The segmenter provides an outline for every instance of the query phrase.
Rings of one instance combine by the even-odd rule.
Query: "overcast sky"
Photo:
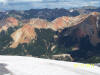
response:
[[[67,8],[65,9],[70,8],[76,7],[89,6],[98,6],[99,8],[100,4],[100,0],[0,0],[0,8],[9,9],[24,9],[39,8]]]

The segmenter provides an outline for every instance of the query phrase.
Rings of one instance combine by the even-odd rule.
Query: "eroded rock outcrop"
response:
[[[77,37],[79,39],[82,37],[86,37],[84,36],[88,35],[90,40],[93,45],[95,45],[100,42],[100,40],[98,36],[98,29],[99,25],[98,23],[100,16],[100,14],[95,12],[87,15],[81,15],[74,17],[70,17],[66,16],[60,17],[56,19],[53,21],[49,22],[45,20],[41,19],[37,18],[39,19],[31,19],[25,23],[25,25],[21,28],[19,29],[10,36],[12,37],[14,41],[13,41],[11,46],[9,47],[13,47],[11,48],[17,47],[18,44],[23,43],[29,43],[32,39],[36,39],[37,35],[36,36],[35,28],[40,29],[51,29],[55,31],[63,30],[64,28],[75,27],[77,27],[74,29],[79,29],[75,32],[75,36],[73,37]]]
[[[66,28],[74,26],[80,23],[86,19],[89,15],[78,15],[80,16],[72,17],[65,16],[55,19],[55,20],[51,22],[51,29],[56,30],[57,32],[57,30]]]
[[[10,36],[12,37],[14,42],[12,44],[10,47],[12,48],[16,48],[19,44],[25,43],[29,43],[31,40],[36,38],[36,34],[34,30],[34,29],[35,28],[30,25],[24,25],[23,27],[19,29]]]
[[[8,28],[10,27],[14,27],[19,25],[19,21],[15,18],[13,17],[9,17],[5,19],[2,19],[0,22],[0,27],[1,25],[0,29],[0,33],[2,30],[7,31]]]
[[[74,60],[71,56],[70,54],[57,54],[59,55],[54,55],[53,54],[52,59],[56,60],[60,60],[69,61],[74,61]]]

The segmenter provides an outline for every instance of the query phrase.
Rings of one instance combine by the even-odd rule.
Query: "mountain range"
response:
[[[91,10],[89,6],[89,9],[85,9],[85,8],[81,10],[82,9],[72,9],[68,10],[64,9],[33,9],[24,11],[20,11],[12,10],[0,12],[0,54],[3,55],[10,55],[33,56],[47,58],[55,59],[60,60],[76,61],[85,62],[89,62],[93,63],[96,62],[100,62],[100,50],[99,52],[100,46],[100,13],[99,8],[91,8]]]

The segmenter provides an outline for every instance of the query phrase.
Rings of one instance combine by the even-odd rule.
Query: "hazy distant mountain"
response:
[[[93,6],[100,7],[99,4],[100,6],[100,1],[98,0],[75,0],[77,1],[71,0],[0,0],[0,9],[3,10],[24,10],[35,9],[39,9],[50,8],[48,9],[62,8],[66,9],[78,7],[79,8],[85,6]]]
[[[71,11],[63,8],[61,9],[56,9],[58,8],[54,9],[49,9],[45,8],[47,9],[33,9],[22,11],[13,10],[9,10],[4,12],[1,12],[0,17],[2,19],[8,16],[16,17],[16,18],[24,20],[23,19],[39,18],[44,19],[45,19],[49,21],[51,21],[57,18],[57,17],[66,16],[75,16],[79,15],[79,12],[77,10]]]
[[[87,14],[93,12],[100,12],[100,7],[88,6],[80,8],[78,8],[74,9],[76,10],[81,14]]]

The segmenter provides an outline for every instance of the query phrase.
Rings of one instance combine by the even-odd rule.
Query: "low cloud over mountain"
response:
[[[98,6],[99,8],[100,0],[75,0],[77,1],[71,0],[12,0],[14,1],[10,0],[0,0],[0,8],[7,9],[7,10],[12,9],[22,10],[26,9],[37,8],[41,9],[42,8],[67,8],[65,9],[70,8],[76,7],[89,6]]]

